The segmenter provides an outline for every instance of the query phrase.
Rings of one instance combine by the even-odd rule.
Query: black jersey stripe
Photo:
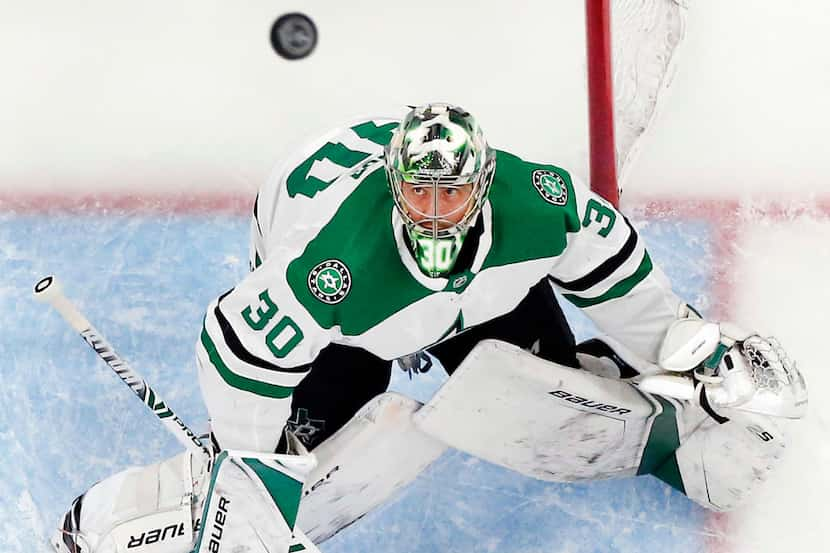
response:
[[[650,274],[653,268],[653,264],[647,251],[644,251],[644,256],[637,270],[631,275],[626,278],[619,281],[606,292],[600,296],[591,298],[585,298],[572,294],[563,294],[563,297],[579,308],[584,308],[592,306],[625,296],[627,294]]]
[[[238,359],[253,366],[267,370],[288,373],[306,373],[311,369],[310,365],[301,365],[297,367],[289,368],[281,367],[254,355],[244,347],[231,325],[220,309],[221,301],[234,289],[231,289],[220,297],[214,310],[214,314],[218,322],[223,338],[225,344]]]
[[[208,356],[210,362],[216,370],[220,377],[231,387],[253,393],[259,396],[282,399],[288,398],[292,395],[294,388],[289,386],[283,386],[271,384],[255,379],[247,378],[232,371],[223,360],[204,326],[199,340]]]
[[[260,236],[264,235],[263,234],[260,223],[258,217],[258,206],[259,194],[257,194],[254,202],[253,209],[253,217],[256,223],[257,228]]]
[[[636,248],[638,241],[638,234],[626,217],[623,217],[625,222],[629,229],[629,235],[625,243],[619,251],[588,274],[578,279],[567,282],[549,276],[548,279],[561,288],[569,291],[576,292],[584,291],[600,283],[611,275],[627,261]]]

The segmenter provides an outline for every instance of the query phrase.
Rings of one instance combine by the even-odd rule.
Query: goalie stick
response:
[[[166,404],[145,381],[114,349],[102,335],[64,294],[59,281],[53,276],[47,276],[39,281],[34,288],[34,296],[40,301],[50,304],[96,353],[161,421],[165,426],[186,448],[203,457],[210,467],[213,455],[195,434]]]
[[[146,382],[141,375],[126,362],[114,349],[99,331],[92,325],[80,311],[64,294],[60,283],[55,276],[51,275],[43,278],[35,284],[33,293],[36,299],[52,306],[64,319],[135,394],[161,421],[164,425],[188,450],[202,457],[210,470],[213,459],[211,451],[203,444],[199,438],[167,405],[162,399]],[[294,527],[295,538],[299,543],[291,548],[294,552],[320,553],[319,549],[300,529]]]

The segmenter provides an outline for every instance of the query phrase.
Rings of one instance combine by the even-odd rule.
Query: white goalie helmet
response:
[[[385,165],[390,189],[413,246],[417,262],[424,273],[432,277],[445,276],[451,272],[467,232],[474,223],[486,199],[495,171],[495,151],[489,147],[475,119],[464,108],[444,103],[432,103],[412,108],[394,132],[391,140],[385,150]],[[462,200],[450,210],[442,210],[439,200],[441,191],[463,193]],[[422,196],[427,194],[432,203],[426,207],[413,201],[413,195]]]

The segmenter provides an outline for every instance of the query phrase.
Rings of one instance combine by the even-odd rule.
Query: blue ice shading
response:
[[[113,212],[102,215],[32,215],[0,214],[0,310],[4,315],[0,344],[0,380],[4,394],[0,418],[0,492],[6,499],[0,508],[5,525],[0,535],[0,552],[45,551],[44,543],[73,499],[97,481],[128,466],[148,464],[174,454],[182,448],[52,310],[33,301],[31,287],[42,276],[55,273],[63,280],[66,292],[115,347],[196,431],[206,431],[206,412],[198,390],[193,353],[205,307],[214,298],[242,279],[247,271],[247,217]],[[541,483],[454,451],[443,455],[416,481],[388,503],[322,545],[326,553],[383,550],[405,552],[638,552],[648,551],[701,552],[706,511],[652,477],[569,484]],[[706,288],[712,266],[711,229],[701,221],[637,221],[653,257],[672,278],[677,292],[706,312],[712,306]],[[391,388],[425,402],[446,378],[439,368],[413,378],[395,369]],[[590,324],[572,306],[565,307],[580,340],[593,333]]]

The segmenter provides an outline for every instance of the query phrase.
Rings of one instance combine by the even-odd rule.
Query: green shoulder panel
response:
[[[376,169],[344,200],[334,216],[309,243],[301,255],[290,263],[287,270],[287,280],[295,295],[322,328],[340,325],[343,335],[359,335],[411,304],[433,293],[413,278],[401,262],[391,223],[393,203],[383,170]],[[580,229],[571,177],[565,170],[554,166],[529,163],[500,150],[497,154],[497,169],[489,196],[493,211],[493,242],[482,269],[561,255],[567,243],[566,234]]]
[[[578,232],[581,226],[578,215],[572,181],[568,172],[556,166],[530,163],[504,151],[497,151],[496,172],[489,196],[493,212],[493,244],[482,268],[501,266],[531,260],[559,256],[567,245],[566,234]]]
[[[287,270],[287,280],[294,294],[321,327],[328,329],[339,324],[344,335],[359,335],[409,305],[429,295],[431,291],[417,283],[401,262],[391,223],[393,201],[387,187],[385,172],[379,168],[367,176],[343,202],[333,217],[309,243],[301,255],[290,263]]]
[[[335,165],[341,167],[345,172],[371,157],[375,153],[352,149],[342,142],[327,142],[293,169],[286,179],[286,189],[290,197],[294,197],[299,194],[311,198],[335,182],[336,176],[325,180],[311,174],[312,168],[316,162],[326,160]],[[379,126],[370,120],[351,126],[351,130],[359,137],[382,147],[390,142],[393,131],[397,126],[397,122],[391,122]]]

